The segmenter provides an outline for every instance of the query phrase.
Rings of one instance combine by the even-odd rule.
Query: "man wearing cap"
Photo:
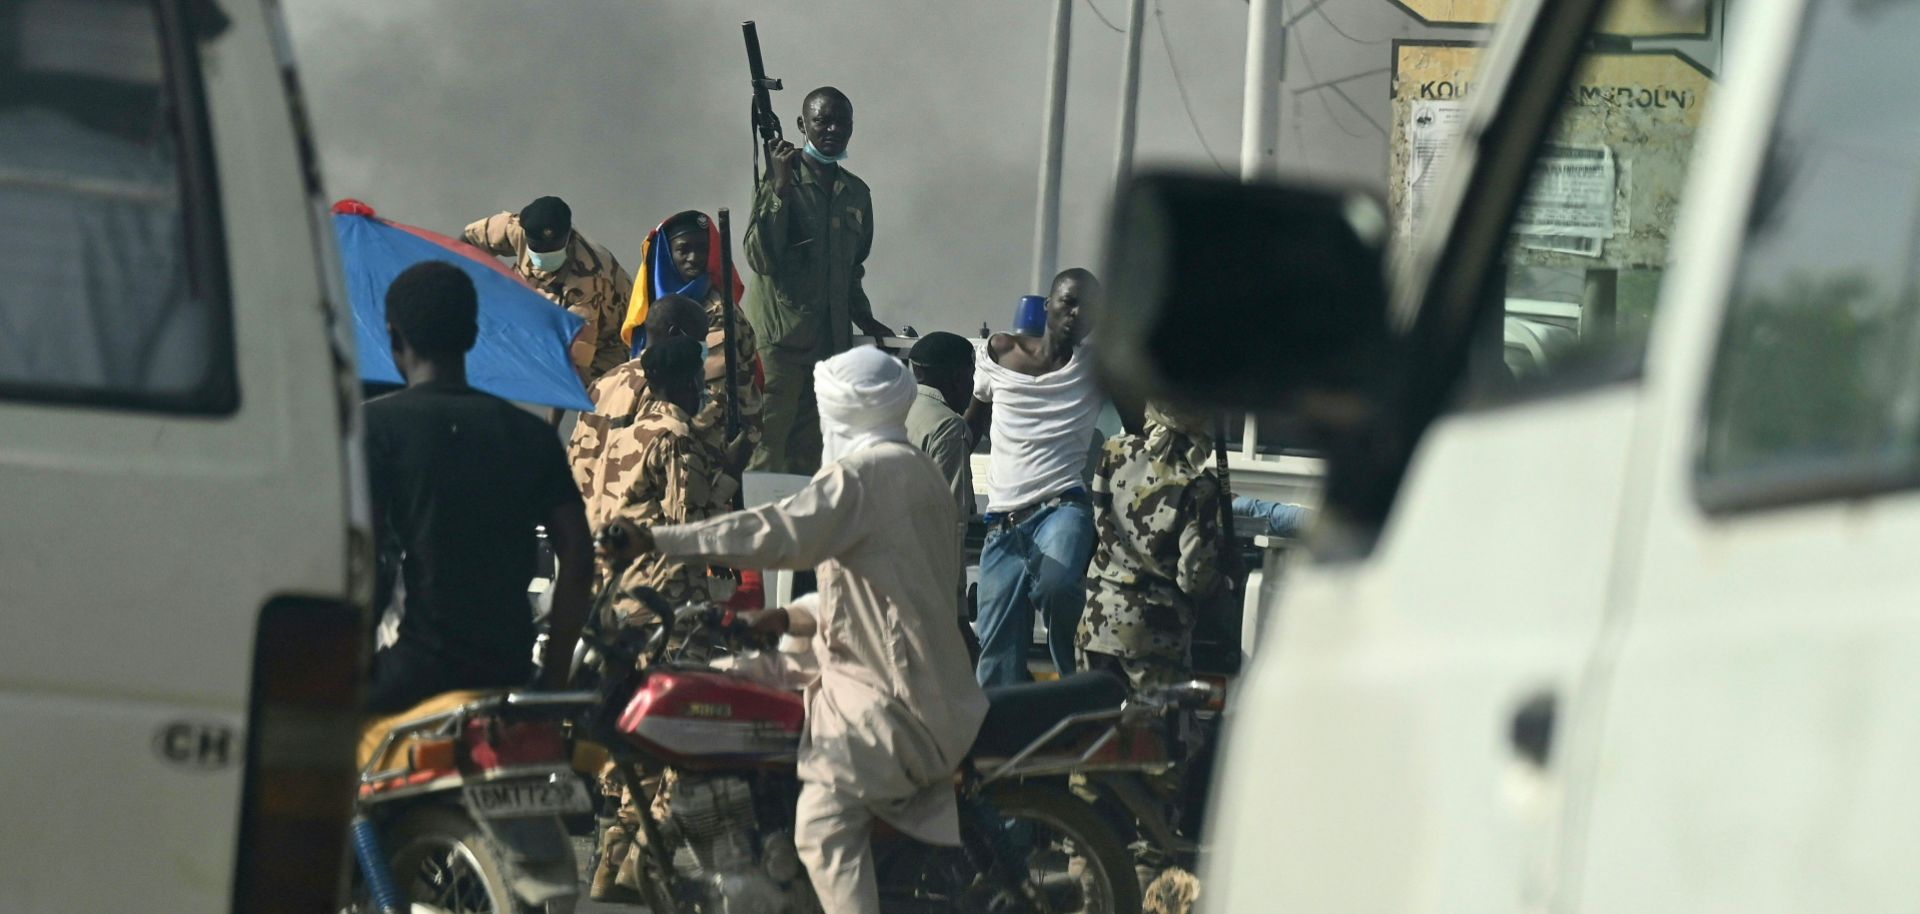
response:
[[[917,385],[916,396],[906,418],[908,441],[928,455],[946,478],[958,511],[963,572],[956,583],[956,592],[963,595],[959,608],[962,634],[967,641],[970,657],[978,657],[978,642],[967,618],[966,583],[964,569],[966,528],[976,512],[970,462],[974,441],[962,413],[970,400],[973,383],[974,347],[962,337],[938,330],[920,339],[909,352],[908,360]]]
[[[517,213],[502,212],[470,224],[463,231],[464,240],[496,256],[514,258],[513,271],[542,294],[586,322],[569,352],[583,379],[590,382],[628,359],[618,331],[632,288],[631,278],[607,249],[592,242],[572,228],[570,207],[558,197],[543,195]]]
[[[569,439],[568,456],[587,507],[588,517],[596,526],[605,522],[619,498],[613,487],[617,473],[608,465],[620,458],[621,442],[649,399],[649,385],[642,358],[632,359],[595,381],[589,390],[596,409],[580,416]],[[643,338],[649,347],[682,338],[700,341],[705,330],[705,319],[698,304],[684,296],[669,295],[655,302],[649,313]]]
[[[1146,405],[1144,434],[1122,436],[1105,442],[1092,488],[1097,545],[1086,576],[1087,604],[1074,639],[1082,668],[1108,671],[1129,681],[1136,688],[1168,684],[1191,677],[1191,643],[1200,608],[1220,588],[1219,549],[1226,540],[1220,525],[1222,484],[1211,462],[1214,449],[1207,414],[1162,403]]]
[[[700,520],[726,512],[736,483],[723,470],[721,453],[701,440],[691,425],[703,394],[702,346],[694,337],[664,337],[646,348],[639,359],[648,384],[633,424],[619,431],[608,449],[609,516],[648,526]],[[609,564],[601,595],[598,623],[603,631],[657,623],[637,593],[645,588],[674,606],[713,598],[706,564],[673,561],[659,555],[644,555],[624,565]],[[615,823],[604,833],[603,854],[590,886],[590,898],[601,900],[628,898],[637,901],[637,862],[626,866],[626,857],[639,836],[637,811],[633,806],[635,786],[603,779],[602,789],[621,802]]]
[[[946,482],[930,460],[906,442],[905,421],[916,387],[900,363],[874,347],[862,347],[818,363],[816,371],[825,465],[801,491],[777,502],[691,524],[643,528],[621,519],[631,551],[754,567],[815,568],[821,587],[792,606],[760,613],[753,621],[756,631],[811,638],[819,675],[806,687],[806,716],[796,765],[802,786],[796,810],[795,844],[824,910],[845,914],[880,911],[870,837],[876,817],[920,842],[959,845],[958,812],[952,774],[971,746],[986,712],[986,697],[968,670],[960,634],[952,624],[955,595],[948,583],[959,574],[957,532]]]
[[[765,433],[751,468],[809,475],[819,466],[821,444],[812,375],[813,364],[850,348],[853,328],[873,336],[891,336],[893,331],[875,319],[862,283],[874,235],[872,199],[868,185],[842,165],[853,129],[853,108],[840,90],[824,86],[807,95],[798,124],[806,142],[802,148],[782,140],[768,146],[768,173],[758,186],[743,246],[748,264],[761,278],[748,288],[744,307],[756,327],[766,380]]]
[[[917,384],[916,397],[906,419],[909,441],[928,455],[946,478],[964,524],[975,514],[975,501],[969,459],[974,446],[963,412],[970,400],[973,383],[974,347],[959,335],[937,330],[920,339],[910,350],[908,360]]]
[[[726,329],[727,301],[714,251],[721,241],[716,226],[703,212],[681,211],[651,231],[642,246],[641,282],[637,283],[620,332],[637,356],[646,336],[647,316],[655,300],[675,294],[703,303],[706,319],[705,377],[708,390],[705,405],[694,418],[693,429],[716,449],[728,448],[725,423],[729,392],[726,385]],[[753,323],[735,308],[733,332],[736,374],[731,398],[737,406],[746,448],[750,452],[761,440],[764,384],[757,369],[757,337]],[[733,301],[741,300],[743,288],[737,273],[733,280]],[[593,394],[598,407],[600,384],[596,384]]]

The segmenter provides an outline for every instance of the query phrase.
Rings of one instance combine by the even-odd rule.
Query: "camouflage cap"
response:
[[[519,215],[521,227],[526,234],[528,244],[535,250],[543,252],[557,250],[565,244],[571,232],[571,208],[560,198],[553,196],[544,196],[536,199],[522,209]]]
[[[1166,427],[1171,430],[1191,435],[1210,435],[1210,414],[1204,410],[1195,409],[1179,404],[1156,400],[1145,403],[1145,417],[1148,422]]]

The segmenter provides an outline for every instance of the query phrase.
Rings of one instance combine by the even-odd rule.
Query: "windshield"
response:
[[[1541,384],[1580,370],[1620,375],[1636,368],[1659,288],[1697,134],[1714,94],[1713,66],[1721,58],[1720,29],[1704,12],[1678,16],[1657,0],[1613,0],[1590,42],[1597,49],[1584,55],[1534,165],[1528,190],[1514,216],[1504,260],[1504,314],[1499,326],[1485,328],[1473,385],[1483,393]],[[1424,222],[1467,119],[1477,73],[1487,62],[1482,46],[1468,41],[1397,41],[1393,197],[1403,238],[1411,239]]]

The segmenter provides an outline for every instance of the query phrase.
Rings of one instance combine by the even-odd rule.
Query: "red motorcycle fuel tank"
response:
[[[676,766],[697,770],[726,766],[786,764],[794,760],[804,717],[804,706],[801,696],[721,673],[694,671],[661,671],[649,673],[618,720],[619,732],[638,747]]]

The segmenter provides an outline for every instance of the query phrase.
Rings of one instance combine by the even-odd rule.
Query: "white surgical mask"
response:
[[[844,150],[837,155],[830,156],[822,152],[809,141],[803,146],[803,151],[806,156],[821,164],[836,164],[844,161],[849,157],[849,153]]]
[[[567,249],[564,245],[559,250],[548,252],[538,252],[528,247],[527,254],[532,266],[537,271],[550,273],[559,271],[567,262]]]

